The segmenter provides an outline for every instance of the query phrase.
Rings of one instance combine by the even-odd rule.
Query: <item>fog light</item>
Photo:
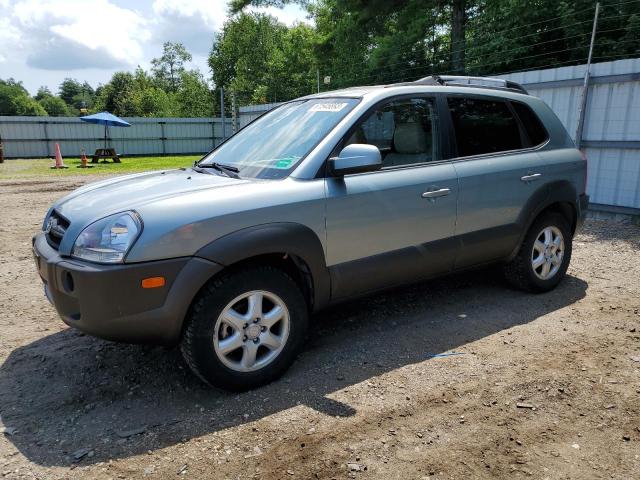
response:
[[[74,282],[73,277],[70,272],[65,272],[62,279],[63,287],[67,293],[72,293],[74,290]]]

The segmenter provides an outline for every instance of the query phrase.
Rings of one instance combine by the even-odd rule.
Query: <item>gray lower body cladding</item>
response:
[[[62,256],[48,244],[44,235],[40,233],[33,237],[33,251],[37,268],[45,288],[45,293],[66,324],[92,335],[110,340],[135,343],[173,344],[179,341],[183,320],[194,297],[209,278],[221,270],[222,266],[208,260],[197,257],[187,257],[134,264],[104,265],[78,261]],[[142,288],[141,283],[144,278],[160,276],[165,277],[165,285],[158,288]]]

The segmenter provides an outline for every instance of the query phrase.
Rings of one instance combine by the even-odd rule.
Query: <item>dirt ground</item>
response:
[[[401,289],[341,306],[316,316],[306,350],[281,381],[245,394],[233,394],[205,387],[189,372],[177,350],[110,343],[84,335],[66,327],[46,301],[33,264],[30,241],[52,200],[89,180],[85,178],[0,181],[2,227],[0,234],[0,411],[4,435],[0,435],[0,475],[9,478],[131,478],[300,479],[305,478],[448,479],[493,478],[570,479],[640,479],[640,227],[590,221],[576,240],[569,275],[555,291],[540,296],[510,290],[494,271],[478,271]]]

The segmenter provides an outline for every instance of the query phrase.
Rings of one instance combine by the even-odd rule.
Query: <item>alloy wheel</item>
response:
[[[564,239],[560,229],[554,226],[547,226],[539,233],[534,242],[531,257],[531,265],[536,276],[542,280],[548,280],[554,276],[561,268],[565,250],[564,245]]]
[[[216,354],[223,364],[234,371],[247,372],[258,370],[273,362],[283,350],[288,338],[290,327],[290,316],[287,308],[283,300],[273,293],[262,290],[257,290],[244,293],[228,303],[219,316],[216,322],[213,341]]]

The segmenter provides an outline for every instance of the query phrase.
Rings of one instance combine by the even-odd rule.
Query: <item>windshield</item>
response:
[[[258,178],[277,179],[286,177],[298,164],[359,101],[355,98],[323,98],[289,102],[267,113],[247,126],[205,157],[199,165],[216,163],[236,167],[240,176]]]

